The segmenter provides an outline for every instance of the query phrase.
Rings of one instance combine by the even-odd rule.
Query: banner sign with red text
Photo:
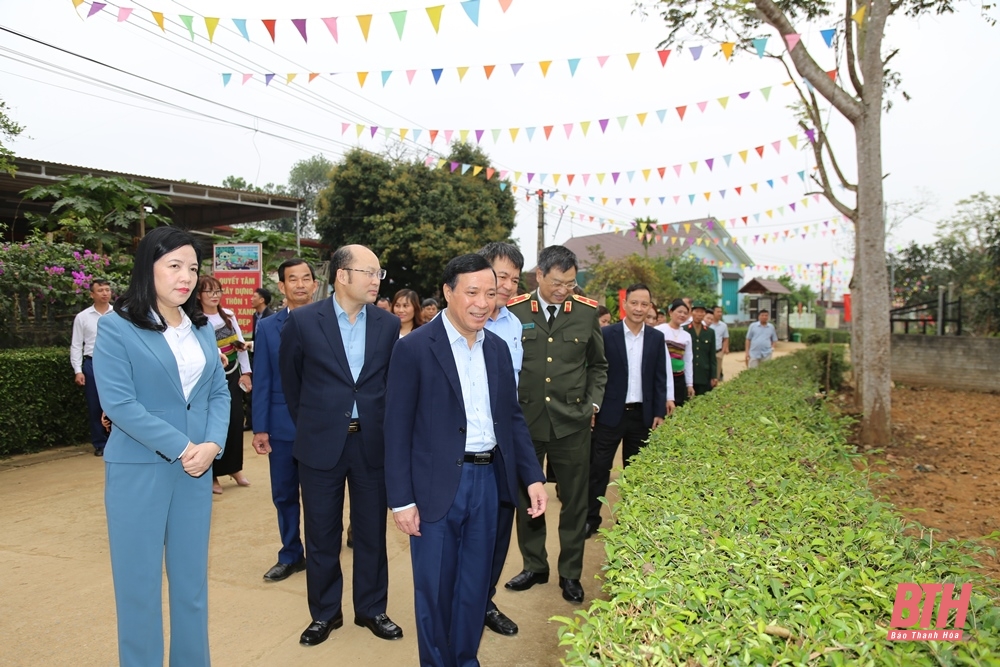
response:
[[[259,243],[237,243],[235,244],[214,244],[213,249],[213,275],[222,285],[224,294],[220,305],[225,308],[234,312],[241,331],[246,339],[250,340],[252,333],[252,317],[254,310],[251,301],[254,291],[262,285],[262,249]]]

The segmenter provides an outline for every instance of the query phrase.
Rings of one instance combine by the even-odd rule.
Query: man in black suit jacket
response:
[[[402,630],[386,616],[388,579],[386,544],[386,498],[383,429],[387,370],[393,347],[398,339],[400,326],[398,318],[374,306],[384,272],[377,257],[366,247],[353,245],[338,249],[330,259],[336,288],[333,297],[291,311],[280,336],[279,367],[287,406],[297,429],[292,453],[298,464],[305,527],[307,592],[312,622],[299,638],[302,645],[314,645],[325,641],[331,631],[343,625],[342,601],[343,583],[340,559],[345,481],[349,480],[354,549],[353,592],[355,624],[369,628],[378,638],[395,639],[402,637]]]
[[[608,362],[608,379],[602,404],[592,433],[589,500],[586,534],[589,538],[601,524],[601,502],[597,499],[606,493],[613,461],[619,442],[623,442],[623,458],[625,467],[648,438],[651,430],[661,425],[671,406],[666,371],[666,352],[664,334],[643,323],[651,306],[651,293],[646,285],[639,283],[627,287],[624,307],[626,320],[602,329],[606,357]]]
[[[420,666],[449,667],[478,665],[477,655],[492,581],[491,574],[500,502],[517,503],[519,485],[526,487],[531,506],[524,509],[532,518],[541,516],[546,506],[545,479],[518,401],[516,378],[506,341],[483,328],[494,309],[497,281],[489,261],[479,255],[464,255],[450,261],[444,270],[443,291],[448,307],[433,320],[399,341],[390,364],[387,409],[391,415],[386,424],[386,476],[394,521],[399,529],[410,536]]]

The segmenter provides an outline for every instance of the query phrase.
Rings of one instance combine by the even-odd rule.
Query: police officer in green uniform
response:
[[[536,292],[513,298],[507,307],[522,323],[523,359],[519,382],[519,399],[540,463],[546,455],[559,482],[562,506],[559,519],[560,552],[558,562],[561,589],[566,600],[580,604],[585,596],[580,581],[583,563],[589,484],[590,441],[593,419],[603,399],[608,369],[597,313],[597,301],[573,294],[578,266],[576,254],[562,246],[549,246],[540,253],[536,273],[538,288]],[[518,539],[525,569],[506,584],[507,589],[520,591],[548,581],[549,566],[546,548],[546,527],[544,518],[532,519],[520,508],[516,515]],[[529,506],[522,498],[521,507]]]
[[[692,322],[683,329],[690,334],[692,341],[693,365],[693,382],[695,394],[699,396],[707,393],[713,389],[718,383],[716,372],[717,366],[715,335],[714,329],[704,325],[704,318],[707,312],[705,304],[700,301],[695,301],[692,306]]]

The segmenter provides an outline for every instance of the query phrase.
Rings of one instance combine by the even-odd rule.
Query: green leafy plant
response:
[[[743,327],[729,327],[730,341],[730,352],[742,352],[746,350],[746,335],[749,328]]]
[[[934,541],[926,530],[914,536],[892,506],[876,500],[867,488],[867,471],[855,469],[853,452],[846,442],[846,419],[834,415],[817,392],[817,384],[807,354],[796,354],[747,372],[689,404],[657,431],[618,481],[621,498],[613,509],[615,525],[603,531],[607,561],[603,571],[606,600],[597,600],[571,618],[561,617],[560,642],[567,647],[565,665],[997,665],[1000,642],[1000,613],[995,609],[996,584],[970,571],[972,545]],[[962,642],[893,642],[886,639],[897,584],[909,582],[973,582],[973,593]]]
[[[0,434],[0,457],[36,451],[47,447],[78,444],[88,440],[87,408],[83,389],[74,384],[68,348],[34,348],[0,351]]]

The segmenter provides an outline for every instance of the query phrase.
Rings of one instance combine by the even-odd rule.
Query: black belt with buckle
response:
[[[361,431],[361,427],[360,420],[356,419],[352,419],[349,423],[348,429],[348,433],[356,433]]]
[[[81,357],[85,360],[90,359],[92,359],[92,355],[83,355],[83,357]]]
[[[485,452],[466,453],[464,457],[464,463],[471,463],[475,465],[488,465],[492,463],[495,456],[496,448]]]
[[[641,410],[644,404],[640,403],[626,403],[625,406],[625,410],[629,411],[636,410]]]

